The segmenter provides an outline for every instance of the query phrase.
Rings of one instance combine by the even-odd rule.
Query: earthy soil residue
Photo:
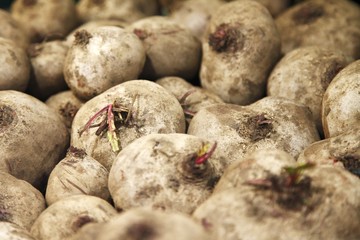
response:
[[[333,79],[345,66],[345,65],[340,63],[336,61],[335,61],[330,64],[330,65],[327,69],[321,80],[321,84],[323,88],[324,92],[326,90],[330,83]]]
[[[216,28],[215,32],[214,32],[209,35],[208,42],[210,46],[211,49],[217,52],[235,52],[243,50],[245,39],[244,35],[240,32],[239,28],[233,27],[227,24],[221,24]]]
[[[3,221],[7,222],[8,221],[10,220],[11,216],[9,212],[7,210],[0,207],[0,222]]]
[[[96,222],[96,220],[91,217],[87,215],[82,215],[78,216],[72,224],[72,228],[75,232],[76,231],[85,225],[89,223]]]
[[[1,130],[6,128],[13,122],[16,117],[16,114],[14,110],[9,107],[5,105],[1,105],[3,106],[0,106],[0,133],[1,131]]]
[[[70,146],[67,153],[68,155],[73,156],[79,158],[83,158],[87,155],[85,151],[82,149],[77,148],[73,146]]]
[[[127,230],[126,234],[127,238],[125,239],[140,240],[150,240],[155,239],[157,234],[156,231],[153,226],[145,222],[138,222],[140,223],[135,223],[130,226]]]
[[[96,5],[100,5],[104,4],[105,0],[92,0],[92,4]]]
[[[347,170],[356,175],[359,177],[360,177],[360,156],[352,155],[345,155],[347,156],[342,156],[335,159],[343,163],[344,166]]]
[[[254,142],[258,141],[267,137],[269,133],[273,130],[272,120],[266,117],[265,118],[265,114],[260,114],[248,118],[247,125],[250,130],[250,140]]]
[[[69,124],[71,124],[67,127],[70,127],[73,120],[73,119],[79,108],[71,103],[72,102],[67,102],[63,107],[59,109],[60,114],[66,119],[66,123]]]
[[[257,180],[256,182],[247,183],[257,188],[263,195],[277,203],[281,207],[287,210],[296,211],[302,211],[304,206],[306,206],[306,211],[308,212],[315,208],[314,204],[318,204],[318,202],[314,203],[308,201],[314,193],[321,191],[321,189],[316,189],[311,185],[312,179],[307,176],[303,176],[300,180],[293,184],[289,184],[289,176],[284,173],[280,175],[274,175],[270,174],[266,179]]]
[[[319,4],[308,2],[310,3],[304,4],[299,10],[295,12],[292,16],[293,21],[297,24],[300,25],[310,24],[316,21],[317,19],[322,17],[325,13],[325,12],[322,6],[318,5]]]
[[[79,30],[75,32],[74,37],[75,37],[74,44],[77,45],[86,46],[89,42],[89,41],[92,37],[92,36],[88,31],[84,30]]]
[[[35,5],[37,2],[37,0],[24,0],[22,1],[23,5],[23,6],[28,7]]]

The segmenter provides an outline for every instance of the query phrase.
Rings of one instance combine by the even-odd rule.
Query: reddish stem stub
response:
[[[136,36],[137,35],[140,40],[142,40],[146,39],[149,35],[145,30],[139,29],[134,29],[133,32]]]
[[[217,146],[217,142],[215,142],[209,151],[199,156],[198,155],[196,159],[195,160],[195,164],[198,165],[203,164],[211,157],[215,150]]]
[[[221,24],[216,28],[215,32],[209,35],[208,42],[212,50],[216,51],[217,52],[233,52],[240,51],[244,46],[245,37],[244,36],[237,28],[229,26],[228,24]]]
[[[108,105],[100,110],[93,115],[85,125],[84,128],[79,131],[79,135],[81,136],[83,132],[89,129],[94,121],[100,116],[103,112],[108,111],[110,105],[113,105],[111,104]]]

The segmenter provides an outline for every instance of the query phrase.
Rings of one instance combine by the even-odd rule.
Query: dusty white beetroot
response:
[[[0,73],[0,90],[10,90],[25,91],[29,81],[30,75],[30,62],[28,57],[26,53],[22,47],[18,46],[15,42],[10,39],[0,37],[0,60],[1,64]]]
[[[264,5],[269,11],[274,18],[276,17],[286,9],[290,6],[290,4],[291,0],[254,0]],[[224,0],[222,1],[229,2],[234,1],[236,0]]]
[[[304,105],[297,104],[293,101],[282,98],[272,97],[266,97],[248,106],[241,106],[233,104],[217,104],[201,109],[191,120],[187,133],[193,135],[209,140],[218,142],[218,148],[213,157],[219,158],[226,167],[232,162],[242,159],[246,153],[252,152],[258,149],[270,149],[274,148],[286,151],[294,157],[297,157],[303,149],[312,143],[319,140],[319,136],[312,118],[310,110]]]
[[[29,39],[24,30],[21,26],[11,15],[8,11],[1,9],[0,10],[0,27],[1,25],[0,33],[0,37],[10,39],[15,42],[21,47],[25,49],[28,45],[29,43]]]
[[[142,41],[146,50],[146,57],[147,57],[142,74],[139,76],[144,79],[155,80],[162,77],[171,76],[176,76],[181,77],[187,80],[191,80],[197,76],[201,60],[201,45],[198,39],[188,30],[166,17],[162,16],[152,16],[137,21],[128,26],[126,29],[135,33]]]
[[[331,49],[336,49],[355,59],[360,58],[360,20],[360,9],[359,5],[352,1],[326,0],[313,0],[311,1],[304,1],[289,8],[276,18],[276,24],[281,36],[281,43],[282,53],[284,54],[296,48],[303,46],[319,46]]]
[[[324,93],[322,104],[322,121],[324,133],[326,138],[336,136],[359,125],[360,121],[360,84],[359,80],[360,72],[360,59],[350,64],[337,74]]]
[[[145,80],[131,80],[115,86],[96,97],[88,101],[80,108],[75,117],[73,122],[71,134],[71,144],[75,147],[84,149],[87,153],[105,166],[109,171],[113,161],[120,150],[139,137],[153,133],[185,133],[185,120],[183,110],[177,99],[165,89],[159,85],[153,82]],[[110,112],[116,115],[114,119],[114,127],[112,127],[112,131],[108,131],[107,123],[101,127],[87,128],[86,124],[90,125],[102,122],[108,119],[107,115]],[[110,111],[108,106],[114,107],[116,111]],[[94,115],[98,113],[98,118]]]
[[[7,172],[20,179],[27,181],[38,188],[42,188],[47,176],[53,168],[63,156],[69,143],[69,135],[65,125],[56,113],[42,102],[31,96],[20,92],[7,90],[9,91],[0,91],[0,153],[0,170]]]
[[[75,33],[75,40],[73,44],[70,48],[67,54],[64,65],[64,71],[65,81],[77,97],[86,100],[90,99],[110,88],[125,81],[137,79],[143,68],[145,60],[145,51],[143,45],[136,35],[121,28],[113,26],[104,26],[95,28],[90,31],[85,30],[81,30]]]
[[[36,220],[31,229],[31,234],[38,240],[61,240],[66,239],[75,234],[80,228],[89,223],[98,222],[100,223],[108,221],[111,217],[115,216],[117,212],[109,203],[102,199],[93,196],[79,195],[75,195],[58,201],[44,210]]]
[[[118,20],[92,20],[81,25],[68,34],[65,41],[67,45],[71,46],[75,40],[75,35],[77,31],[82,30],[91,31],[96,28],[98,27],[107,26],[113,26],[121,28],[123,28],[129,24],[124,21]]]
[[[176,211],[186,213],[190,213],[210,195],[222,172],[222,167],[218,159],[211,158],[212,152],[216,151],[216,144],[197,137],[185,134],[152,134],[140,138],[134,141],[123,149],[116,158],[111,168],[109,176],[109,189],[116,208],[126,210],[131,208],[144,206],[169,211]],[[206,153],[210,153],[208,157],[204,157]]]
[[[75,4],[73,0],[52,1],[46,0],[16,0],[12,2],[11,13],[14,19],[18,21],[25,30],[30,39],[31,42],[39,42],[45,39],[51,39],[64,37],[77,25],[77,17],[75,9]]]
[[[95,196],[106,200],[110,200],[110,194],[107,187],[108,177],[109,173],[107,169],[94,159],[86,155],[85,151],[71,147],[70,146],[66,157],[59,162],[52,171],[49,177],[46,190],[46,202],[48,206],[59,200],[69,196],[81,194]]]
[[[266,240],[275,239],[283,240],[288,239],[358,239],[360,235],[359,225],[360,221],[359,213],[360,209],[360,181],[357,177],[342,169],[322,166],[316,166],[303,171],[299,170],[306,165],[292,165],[293,169],[298,168],[296,180],[289,180],[296,175],[289,175],[290,171],[276,175],[268,173],[268,177],[258,179],[249,177],[243,183],[239,182],[236,188],[231,188],[214,194],[197,209],[193,215],[199,222],[206,222],[216,239],[230,240],[235,239],[262,239]],[[242,176],[243,169],[238,169],[238,174]],[[235,172],[232,177],[236,178],[238,176]]]
[[[67,90],[53,95],[46,100],[45,104],[54,110],[58,113],[68,129],[71,129],[72,122],[74,117],[78,110],[84,103],[84,102],[80,100],[75,96],[71,90]]]
[[[223,101],[220,97],[213,93],[203,88],[194,86],[190,83],[183,79],[178,77],[165,77],[160,79],[155,82],[160,85],[173,94],[178,100],[182,106],[184,110],[185,115],[188,122],[190,121],[192,116],[202,108],[218,103],[223,103]]]
[[[307,47],[300,47],[288,53],[280,60],[272,71],[269,77],[267,87],[267,95],[287,98],[308,106],[312,112],[319,132],[323,132],[322,128],[321,117],[322,99],[326,89],[337,73],[350,63],[351,59],[347,58],[343,53],[333,49],[329,49],[318,46],[309,46]]]
[[[229,189],[241,189],[242,185],[249,179],[261,179],[265,178],[270,174],[278,175],[282,173],[284,167],[296,164],[295,163],[295,159],[285,152],[281,150],[273,149],[261,149],[248,154],[244,157],[242,161],[236,161],[227,167],[224,173],[221,177],[214,190],[213,194],[216,194],[222,191]]]
[[[201,85],[205,88],[217,94],[226,102],[243,105],[246,105],[256,101],[265,95],[266,83],[267,77],[280,55],[280,38],[273,19],[267,9],[261,4],[255,1],[236,1],[224,4],[213,14],[202,43],[203,54],[200,72]]]
[[[337,167],[344,168],[356,175],[360,176],[360,128],[358,127],[346,131],[339,135],[316,142],[310,145],[299,155],[298,160],[300,162],[310,161],[314,162],[318,164],[323,164]]]
[[[191,0],[189,1],[178,1],[174,3],[171,7],[169,16],[171,19],[189,29],[197,38],[202,39],[203,35],[205,31],[209,21],[211,18],[211,14],[219,8],[223,2],[220,0]]]
[[[5,240],[35,240],[26,229],[21,227],[16,224],[8,222],[1,221],[0,224],[0,239]]]
[[[86,22],[93,20],[118,20],[125,21],[130,23],[147,16],[155,15],[159,13],[159,5],[157,0],[80,0],[76,7],[77,12],[81,21]]]
[[[68,47],[64,41],[50,41],[42,43],[35,44],[31,44],[28,49],[28,56],[29,56],[32,68],[32,74],[28,88],[27,92],[39,99],[45,100],[50,96],[61,91],[68,89],[67,85],[64,79],[63,71],[65,58],[68,50]]]
[[[45,208],[45,200],[42,194],[36,189],[31,185],[25,181],[16,178],[4,172],[0,171],[0,223],[4,221],[7,222],[13,223],[25,229],[29,230],[37,218]],[[1,237],[1,230],[0,235]]]
[[[211,239],[201,224],[199,224],[187,215],[172,212],[168,213],[142,208],[134,208],[114,217],[108,223],[86,226],[70,240],[115,240],[119,239],[144,240],[148,239],[165,240],[171,239],[178,240],[187,240],[191,239],[202,240],[207,240]],[[87,232],[91,228],[98,228],[97,232],[94,231],[94,235],[90,236]]]

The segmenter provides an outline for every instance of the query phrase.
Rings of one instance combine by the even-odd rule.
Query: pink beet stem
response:
[[[196,91],[196,89],[191,89],[189,90],[181,97],[179,101],[181,105],[185,105],[184,103],[187,97]]]
[[[99,111],[92,117],[89,120],[85,125],[83,129],[83,130],[80,131],[80,137],[82,133],[90,127],[94,120],[95,122],[96,118],[98,118],[99,115],[109,108],[109,105],[107,105],[107,106],[103,108]]]
[[[111,132],[115,129],[112,128],[112,123],[114,120],[114,115],[112,111],[113,106],[114,105],[110,104],[108,106],[108,120],[107,118],[108,128],[109,132]]]
[[[210,151],[196,158],[195,163],[195,164],[200,165],[198,164],[203,164],[205,162],[211,157],[217,146],[217,142],[215,142],[211,149],[210,150]]]
[[[196,112],[188,110],[184,110],[184,113],[190,116],[194,116],[196,113]]]

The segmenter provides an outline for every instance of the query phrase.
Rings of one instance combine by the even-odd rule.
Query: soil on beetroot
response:
[[[289,184],[289,175],[285,173],[280,174],[282,175],[277,175],[269,174],[267,178],[253,181],[249,181],[244,184],[246,184],[254,187],[264,198],[269,199],[285,210],[296,211],[303,211],[306,213],[308,213],[315,209],[317,205],[321,203],[321,199],[317,199],[320,201],[309,201],[313,196],[315,194],[321,196],[321,192],[323,192],[323,189],[312,186],[312,179],[307,176],[302,176],[300,180],[293,184]],[[250,206],[253,206],[251,213],[256,216],[257,215],[266,216],[267,214],[262,211],[260,206],[255,206],[249,201]]]
[[[324,92],[326,90],[330,83],[333,79],[345,66],[345,65],[335,61],[331,63],[331,64],[327,69],[322,79],[321,80],[321,84],[323,88]]]
[[[70,123],[74,120],[73,119],[79,108],[71,103],[69,102],[67,102],[64,106],[59,109],[59,113],[66,119],[66,122]]]
[[[141,222],[133,224],[127,229],[126,236],[129,238],[127,239],[138,240],[147,240],[156,239],[157,234],[158,235],[154,228],[149,224],[145,222]]]
[[[7,210],[0,207],[0,223],[1,221],[10,222],[11,218],[11,216],[9,212]]]
[[[360,178],[360,156],[352,155],[347,155],[345,156],[337,157],[336,160],[342,162],[345,168],[349,171],[356,175]]]
[[[301,25],[310,24],[314,22],[325,14],[323,7],[315,3],[311,3],[311,2],[306,4],[298,10],[292,15],[292,18],[295,23],[296,24]]]
[[[72,224],[72,226],[71,226],[74,231],[76,231],[85,225],[89,223],[92,223],[97,222],[96,220],[87,215],[81,215],[79,216],[78,216]]]
[[[103,0],[93,0],[89,3],[91,3],[95,5],[103,5],[105,1]]]
[[[83,158],[87,155],[85,151],[82,149],[77,148],[72,146],[70,146],[67,153],[68,155],[73,156],[77,158]]]
[[[228,52],[232,53],[237,52],[242,50],[244,46],[245,38],[238,28],[230,26],[227,24],[221,24],[216,28],[215,32],[211,33],[209,36],[208,42],[212,50],[213,50],[220,53],[223,52]]]
[[[78,30],[80,31],[76,31],[74,35],[75,38],[74,43],[75,45],[86,46],[89,42],[92,37],[92,36],[88,31],[84,30]]]
[[[250,134],[250,139],[255,142],[259,140],[263,139],[272,131],[273,127],[272,122],[270,119],[266,118],[264,114],[260,114],[249,118],[247,124],[251,130],[252,128],[253,130]]]
[[[37,2],[37,0],[23,0],[22,2],[25,7],[30,7],[36,4]]]
[[[11,108],[5,105],[1,105],[3,106],[0,106],[0,132],[4,129],[11,125],[16,118],[16,114],[14,110]]]

